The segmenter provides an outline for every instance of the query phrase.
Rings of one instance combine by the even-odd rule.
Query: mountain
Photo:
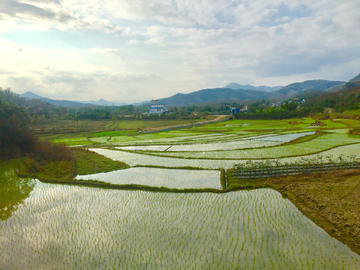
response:
[[[43,100],[51,104],[59,106],[68,107],[83,107],[91,105],[89,104],[85,104],[80,102],[65,100],[55,100],[47,98],[40,98]]]
[[[358,97],[360,97],[360,86],[355,87],[339,91],[333,92],[321,92],[324,94],[317,96],[313,96],[307,99],[306,104],[310,106],[320,107],[322,106],[326,108],[334,108],[339,111],[350,110],[357,109]],[[355,114],[350,117],[352,117],[360,119],[360,116]]]
[[[242,85],[233,82],[225,86],[224,88],[230,88],[228,89],[238,90],[242,89],[247,90],[252,90],[263,91],[272,92],[277,90],[283,87],[284,86],[276,86],[272,87],[266,86],[258,86],[246,85]]]
[[[329,92],[336,92],[349,89],[360,86],[360,74],[359,74],[352,79],[347,82],[343,82],[342,84],[335,86],[329,88],[324,91]]]
[[[82,107],[94,105],[103,106],[114,106],[112,105],[119,106],[126,105],[126,103],[118,103],[107,101],[103,99],[101,99],[97,101],[79,101],[59,100],[55,100],[40,96],[32,92],[29,91],[23,94],[20,94],[21,97],[32,99],[40,99],[52,104],[59,106],[70,107]]]
[[[42,97],[32,92],[28,91],[26,93],[22,94],[19,95],[22,97],[32,99],[42,99]]]
[[[235,83],[231,83],[223,88],[218,88],[204,89],[185,94],[179,93],[167,98],[159,99],[159,102],[169,106],[184,106],[192,104],[196,104],[220,102],[228,102],[253,101],[267,99],[280,100],[302,95],[306,95],[307,97],[323,95],[329,92],[334,92],[351,88],[356,86],[360,86],[360,74],[348,82],[340,81],[316,80],[310,80],[302,82],[293,83],[283,87],[279,86],[272,87],[266,86],[260,86],[242,85]],[[38,98],[54,105],[69,107],[74,106],[81,107],[94,105],[101,106],[119,106],[126,105],[125,103],[108,101],[103,99],[96,101],[80,101],[80,102],[64,100],[54,100],[38,96],[30,91],[20,95],[29,98]],[[133,105],[139,106],[147,104],[149,102],[144,102]]]
[[[275,93],[281,95],[285,98],[287,97],[291,97],[297,95],[302,94],[307,91],[323,91],[332,87],[338,86],[343,84],[346,82],[342,81],[338,81],[318,80],[308,80],[308,81],[293,83],[283,87],[272,93]]]
[[[229,88],[219,88],[205,89],[189,93],[190,94],[183,94],[179,93],[167,98],[159,99],[159,102],[169,106],[184,106],[194,104],[209,103],[219,101],[228,102],[251,101],[266,99],[280,100],[303,94],[306,92],[310,97],[316,93],[318,95],[323,93],[325,94],[324,90],[328,89],[332,87],[341,85],[346,82],[340,81],[316,80],[310,80],[302,82],[293,83],[274,91],[263,91],[248,89],[247,90],[241,89],[232,89],[234,88],[245,87],[250,88],[248,87],[267,89],[275,89],[279,87],[260,86],[256,87],[249,85],[241,85],[234,83],[228,84]]]
[[[87,105],[80,102],[71,101],[65,100],[55,100],[43,97],[36,94],[32,92],[29,91],[23,94],[20,94],[20,96],[25,98],[32,99],[39,99],[47,102],[54,105],[68,107],[80,107],[87,106]]]
[[[127,105],[127,103],[121,102],[115,102],[115,101],[113,102],[102,99],[101,99],[97,101],[80,101],[81,103],[88,104],[96,105],[101,106],[120,106]]]
[[[214,88],[212,89],[205,89],[189,93],[190,94],[183,94],[179,93],[172,96],[168,98],[159,99],[159,103],[162,103],[168,106],[183,106],[191,104],[196,104],[212,102],[216,101],[220,101],[235,102],[249,100],[259,100],[272,98],[278,95],[263,91],[249,90],[237,90],[226,88]]]
[[[132,105],[137,106],[150,105],[151,103],[150,99],[149,101],[145,101],[136,103],[132,103]]]

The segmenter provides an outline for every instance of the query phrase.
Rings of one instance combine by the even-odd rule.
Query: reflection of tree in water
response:
[[[35,183],[33,179],[20,178],[17,174],[18,170],[18,161],[9,161],[0,163],[0,219],[4,220],[10,217],[13,211],[15,211],[20,204],[27,198],[34,187]]]

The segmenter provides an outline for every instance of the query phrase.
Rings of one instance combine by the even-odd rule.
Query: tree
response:
[[[0,99],[0,156],[4,156],[9,158],[13,156],[18,156],[23,154],[30,150],[32,143],[33,138],[30,131],[29,126],[29,120],[23,110],[15,105],[4,101]]]

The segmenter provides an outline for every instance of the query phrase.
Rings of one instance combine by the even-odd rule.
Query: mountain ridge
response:
[[[226,102],[233,101],[231,102],[250,100],[258,100],[272,98],[271,94],[270,92],[251,90],[237,90],[226,88],[212,88],[208,89],[204,89],[196,91],[186,94],[178,93],[172,96],[167,98],[159,99],[159,102],[164,104],[168,106],[182,106],[194,104],[198,104],[211,102],[216,101],[222,101]]]
[[[103,99],[99,99],[98,101],[72,101],[63,99],[61,100],[57,100],[44,97],[41,96],[34,93],[30,91],[27,91],[19,96],[31,99],[40,99],[52,104],[59,106],[70,107],[82,107],[94,105],[101,106],[113,106],[113,105],[117,106],[128,105],[125,103],[120,103],[108,101]]]
[[[249,85],[242,85],[234,83],[229,84],[232,88],[228,88],[224,87],[220,88],[211,88],[194,91],[186,94],[182,93],[178,93],[166,98],[157,99],[159,102],[169,106],[182,106],[219,102],[247,102],[266,99],[277,101],[303,95],[306,93],[309,97],[315,95],[322,95],[334,91],[340,91],[344,89],[348,89],[351,86],[360,86],[360,74],[347,82],[341,81],[319,80],[309,80],[302,82],[298,82],[290,84],[273,91],[265,91],[246,89],[233,89],[235,87],[248,87],[250,86],[254,88],[264,87],[268,89],[274,89],[278,87],[259,86],[257,87]],[[55,100],[44,98],[29,91],[19,96],[31,98],[39,98],[55,105],[68,107],[75,106],[81,107],[93,105],[96,106],[118,106],[127,105],[119,103],[107,101],[103,99],[96,101],[81,101]],[[148,102],[141,102],[140,104],[145,104]]]
[[[331,92],[336,92],[349,89],[352,88],[360,86],[360,74],[351,79],[348,82],[344,82],[343,84],[336,86],[334,86],[326,90],[326,92],[333,93]]]
[[[338,81],[320,80],[308,80],[306,81],[293,83],[283,87],[276,91],[275,92],[282,95],[286,97],[289,96],[289,97],[295,95],[303,93],[307,91],[324,91],[329,88],[332,87],[340,85],[346,82],[342,81]]]
[[[308,81],[293,83],[271,92],[267,91],[263,91],[246,89],[239,89],[235,90],[230,88],[212,88],[199,90],[186,94],[178,93],[167,98],[159,99],[159,102],[163,103],[168,106],[183,106],[195,104],[207,103],[217,101],[232,102],[264,100],[262,99],[279,100],[289,98],[302,94],[308,91],[317,91],[322,92],[330,87],[340,85],[346,82],[341,81],[316,80],[308,80]]]
[[[235,90],[241,90],[239,89],[248,90],[256,90],[261,91],[272,92],[277,90],[283,87],[284,86],[276,86],[272,87],[268,86],[257,86],[247,85],[243,85],[234,82],[230,83],[222,88],[227,88]]]

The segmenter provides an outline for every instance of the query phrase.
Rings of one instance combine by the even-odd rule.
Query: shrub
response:
[[[360,135],[360,127],[356,127],[348,131],[348,134]]]

